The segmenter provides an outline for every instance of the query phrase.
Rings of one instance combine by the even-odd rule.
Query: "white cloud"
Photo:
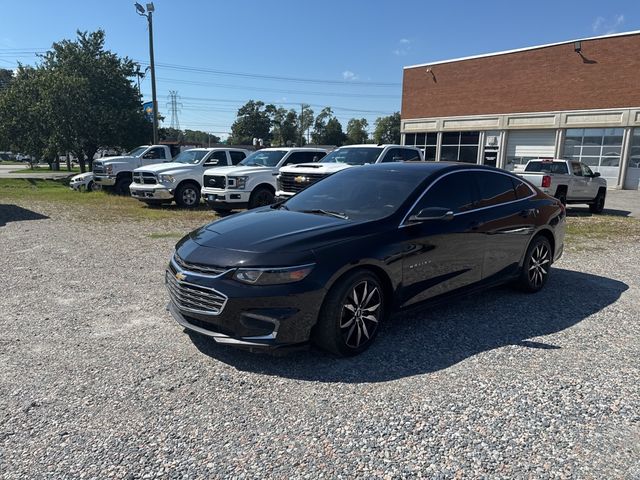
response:
[[[349,70],[344,70],[346,71],[342,72],[343,78],[344,80],[349,81],[353,81],[358,79],[359,78],[358,75],[353,72]]]
[[[609,18],[598,16],[594,21],[592,25],[592,29],[594,33],[601,34],[609,34],[616,33],[620,27],[624,24],[625,20],[625,16],[622,14],[618,14]]]
[[[397,56],[404,56],[408,55],[411,49],[411,40],[406,38],[401,38],[398,42],[398,44],[396,48],[392,50],[392,53]]]
[[[400,39],[399,43],[402,44],[410,44],[411,42],[410,40],[406,38],[401,38],[403,39]]]

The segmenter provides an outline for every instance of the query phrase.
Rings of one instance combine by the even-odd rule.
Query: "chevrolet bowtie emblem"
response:
[[[298,183],[303,183],[307,181],[307,177],[303,176],[296,176],[294,179],[295,182]]]
[[[175,275],[175,277],[177,280],[182,281],[186,279],[186,275],[180,272],[177,272]]]

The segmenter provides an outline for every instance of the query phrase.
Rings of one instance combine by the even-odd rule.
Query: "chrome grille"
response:
[[[296,173],[282,172],[278,178],[278,190],[288,192],[296,193],[324,178],[328,175],[324,174],[310,173]]]
[[[96,174],[103,174],[105,173],[104,166],[101,164],[94,163],[93,166],[93,173]]]
[[[203,186],[213,188],[224,189],[226,186],[226,176],[218,176],[204,175],[203,182]]]
[[[148,172],[133,172],[133,183],[140,184],[156,184],[157,182],[156,175],[152,173]]]
[[[165,275],[166,281],[166,286],[172,301],[180,310],[196,313],[211,315],[218,315],[223,309],[227,301],[227,297],[213,289],[178,280],[172,272],[168,270]]]
[[[185,261],[175,253],[173,258],[174,262],[180,269],[185,270],[190,272],[199,273],[207,275],[217,276],[224,273],[229,270],[221,267],[199,264],[190,263]]]

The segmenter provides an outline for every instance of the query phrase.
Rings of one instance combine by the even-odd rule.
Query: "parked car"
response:
[[[73,176],[70,180],[69,186],[72,190],[81,191],[87,191],[87,192],[100,190],[100,185],[96,184],[92,172],[86,172]]]
[[[537,292],[546,284],[552,263],[562,255],[565,230],[565,206],[509,172],[489,167],[443,162],[408,162],[393,164],[386,163],[343,170],[316,183],[284,202],[230,216],[201,227],[179,241],[164,276],[170,297],[169,311],[181,326],[225,344],[251,348],[271,348],[303,344],[309,341],[337,355],[353,355],[362,352],[374,341],[380,324],[391,311],[430,303],[499,284],[513,281],[526,292]]]
[[[276,189],[276,176],[280,168],[287,165],[303,163],[316,162],[326,155],[327,150],[319,148],[315,148],[293,147],[295,148],[265,148],[254,153],[238,164],[238,167],[219,168],[204,171],[202,194],[209,206],[220,213],[240,208],[255,208],[261,206],[269,205],[274,202]]]
[[[166,145],[147,145],[138,147],[124,155],[104,158],[93,161],[94,182],[108,189],[113,188],[116,194],[125,195],[129,195],[129,186],[132,182],[132,171],[139,167],[158,163],[169,162],[178,151],[172,150],[170,146]]]
[[[574,160],[552,159],[538,159],[529,161],[526,165],[523,172],[514,172],[545,192],[557,198],[564,204],[574,204],[587,203],[591,212],[600,213],[604,210],[607,184],[606,180],[600,177],[600,173],[594,172],[585,164]]]
[[[387,144],[383,145],[367,144],[353,145],[341,147],[331,152],[318,163],[294,164],[282,167],[277,178],[277,186],[276,197],[280,200],[291,196],[319,180],[339,171],[355,166],[378,163],[404,161],[423,161],[423,151],[415,147]]]
[[[176,204],[185,208],[194,208],[200,204],[203,173],[207,168],[218,168],[236,165],[250,154],[249,150],[230,148],[196,148],[181,152],[172,162],[156,164],[135,169],[133,173],[133,181],[129,187],[131,195],[139,200],[151,205],[170,203],[175,200]]]

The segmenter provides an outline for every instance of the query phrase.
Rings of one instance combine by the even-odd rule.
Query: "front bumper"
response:
[[[86,187],[84,183],[70,183],[69,186],[69,188],[75,191],[79,191],[84,187]]]
[[[116,176],[114,175],[95,175],[94,173],[94,182],[102,186],[114,186],[116,182]]]
[[[316,322],[325,292],[324,287],[305,280],[291,284],[264,286],[245,285],[230,278],[230,270],[218,276],[203,275],[180,269],[172,260],[166,272],[165,280],[170,298],[168,309],[176,321],[183,327],[209,337],[218,343],[243,347],[269,349],[305,344],[309,341],[312,329]],[[176,282],[211,290],[223,299],[219,310],[214,313],[195,311],[190,290],[178,291],[173,286]],[[169,279],[169,275],[175,278],[178,273],[182,280]]]
[[[207,188],[202,188],[202,196],[209,206],[213,208],[244,208],[248,205],[251,193],[250,191],[232,190],[226,190]]]
[[[131,196],[142,201],[147,200],[170,200],[174,199],[173,190],[161,184],[149,185],[131,183],[130,188],[129,186]]]

